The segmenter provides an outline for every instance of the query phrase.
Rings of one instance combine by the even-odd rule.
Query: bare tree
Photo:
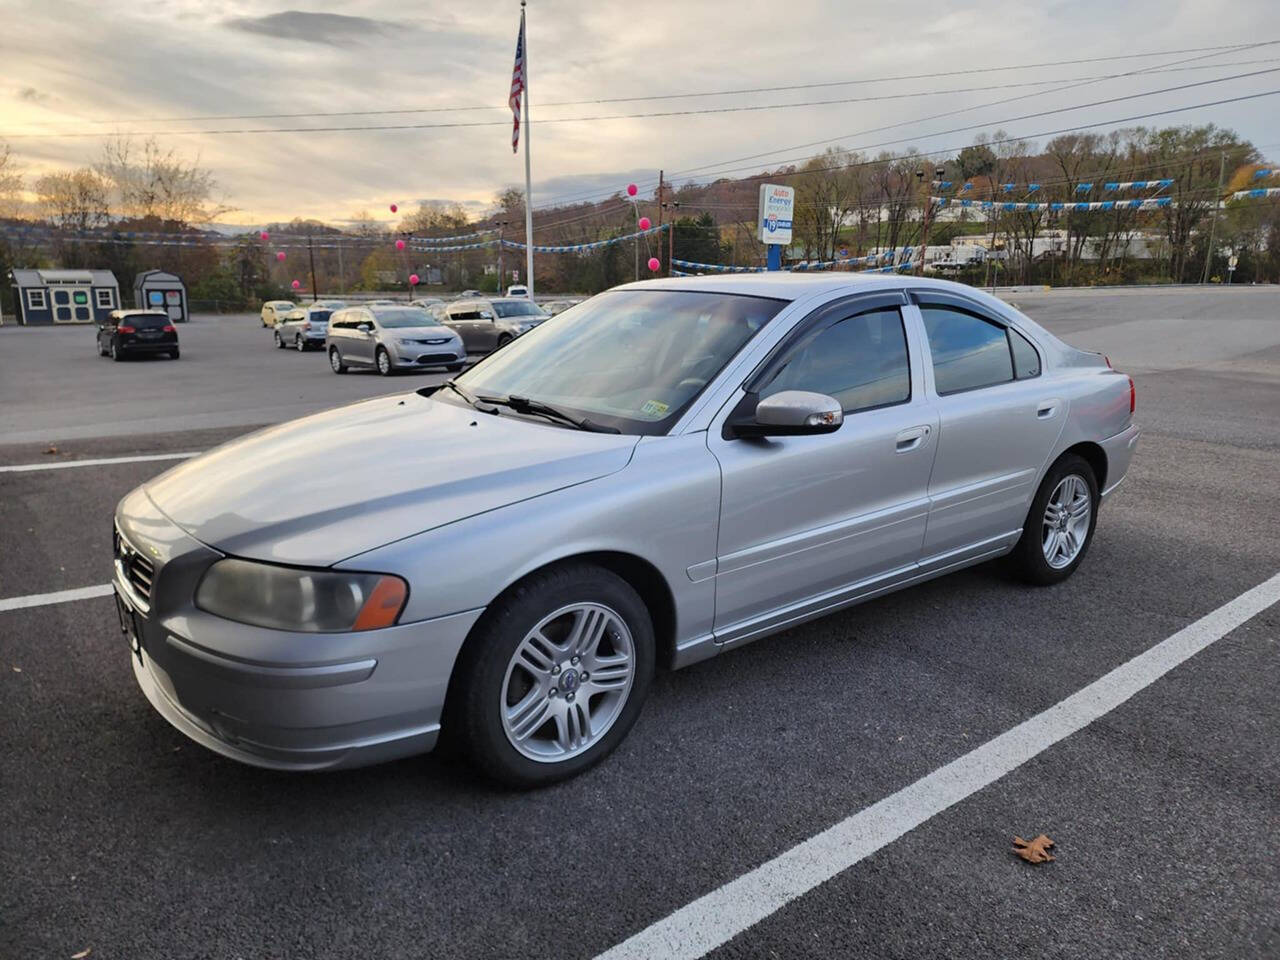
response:
[[[199,156],[189,159],[179,155],[175,149],[164,150],[153,136],[139,143],[129,136],[121,135],[104,142],[100,162],[94,167],[99,175],[111,182],[121,216],[133,219],[153,219],[180,224],[204,224],[234,209],[215,199],[217,183],[211,171],[201,166]]]
[[[91,168],[82,168],[74,171],[46,174],[37,179],[34,185],[42,217],[57,227],[81,232],[105,225],[110,220],[109,184]]]
[[[17,161],[6,142],[0,141],[0,217],[7,218],[17,217],[22,208],[22,192],[24,184],[24,178]]]

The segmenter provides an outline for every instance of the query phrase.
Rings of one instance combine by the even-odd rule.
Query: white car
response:
[[[506,297],[528,297],[528,289],[526,285],[521,284],[519,285],[513,285],[508,287],[506,293]]]
[[[261,321],[263,327],[273,327],[289,312],[296,308],[292,301],[282,300],[265,301],[261,310]]]

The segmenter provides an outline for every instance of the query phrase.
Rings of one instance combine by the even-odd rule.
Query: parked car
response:
[[[332,313],[346,306],[341,300],[325,300],[311,303],[288,312],[277,323],[272,337],[277,348],[291,347],[301,352],[309,348],[323,348],[327,332],[328,322]]]
[[[646,281],[615,288],[556,318],[444,385],[368,400],[258,432],[183,463],[127,495],[117,508],[115,589],[138,683],[158,712],[193,740],[242,762],[285,770],[351,766],[429,750],[444,728],[484,772],[511,785],[540,785],[580,772],[612,751],[635,723],[658,661],[682,667],[807,620],[1000,555],[1030,584],[1055,584],[1069,577],[1086,558],[1101,506],[1125,479],[1138,437],[1133,382],[1098,355],[1071,348],[1009,305],[975,289],[937,279],[841,274],[719,276]],[[1074,593],[1026,601],[1046,619],[1071,618]],[[735,680],[770,698],[773,678],[741,674]]]
[[[97,326],[96,343],[99,356],[109,356],[118,362],[129,356],[164,354],[175,360],[180,358],[180,349],[177,331],[167,313],[162,310],[116,310],[109,313],[107,321]]]
[[[418,306],[427,309],[437,305],[442,305],[446,302],[443,299],[435,297],[423,297],[421,298],[415,298],[411,301],[414,306]]]
[[[447,306],[444,323],[460,334],[468,351],[486,353],[504,346],[549,318],[543,310],[530,300],[523,298],[459,300]]]
[[[555,316],[563,312],[573,305],[572,301],[562,300],[557,300],[540,305],[543,311],[550,316]]]
[[[368,304],[342,309],[330,317],[325,347],[334,373],[345,373],[350,366],[373,367],[385,377],[400,369],[442,367],[453,372],[461,370],[466,360],[466,351],[458,334],[434,319],[424,309],[404,304],[389,306]]]
[[[506,293],[506,297],[528,297],[528,289],[526,285],[520,284],[508,286]]]
[[[485,296],[481,291],[473,289],[468,289],[463,291],[454,299],[464,299]]]
[[[295,303],[285,300],[266,301],[261,308],[261,321],[263,327],[273,327],[284,314],[295,309]]]

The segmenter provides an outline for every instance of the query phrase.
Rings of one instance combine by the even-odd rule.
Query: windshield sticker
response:
[[[660,418],[666,414],[669,409],[669,405],[660,401],[651,399],[645,402],[640,409],[641,413],[647,416],[655,418]]]

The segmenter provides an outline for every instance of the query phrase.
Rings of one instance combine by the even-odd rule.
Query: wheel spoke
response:
[[[567,642],[567,649],[570,654],[588,658],[593,654],[605,632],[610,618],[602,611],[592,607],[579,613]]]
[[[508,725],[513,736],[518,740],[525,740],[546,721],[550,708],[551,701],[540,688],[535,687],[517,704],[507,708]]]
[[[610,690],[625,687],[630,678],[632,669],[630,657],[624,654],[605,657],[596,657],[592,663],[588,682],[598,690]]]
[[[555,646],[542,634],[538,632],[527,637],[517,652],[517,659],[520,665],[540,677],[548,675],[557,659]]]

